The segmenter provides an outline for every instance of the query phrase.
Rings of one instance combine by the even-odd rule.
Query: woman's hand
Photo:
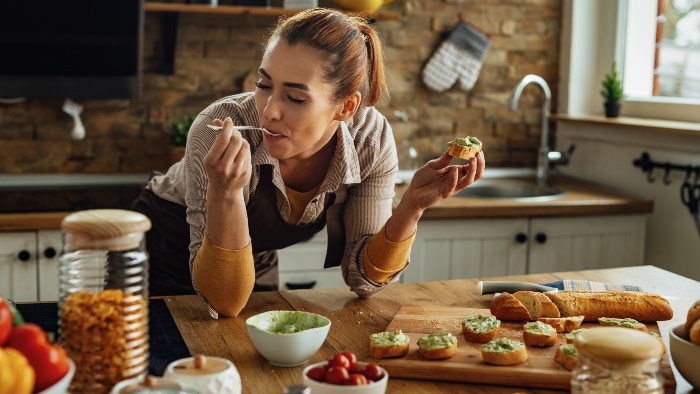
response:
[[[244,139],[239,131],[233,130],[233,122],[229,117],[223,121],[216,119],[213,124],[224,127],[219,132],[213,144],[204,159],[204,164],[208,177],[208,201],[212,198],[227,200],[233,198],[242,197],[242,189],[249,183],[252,170],[250,148],[248,141]]]
[[[415,172],[410,184],[402,199],[409,199],[405,202],[421,212],[432,205],[457,193],[482,177],[485,166],[485,160],[484,155],[481,151],[465,165],[450,165],[452,159],[447,150],[440,158],[429,161]]]

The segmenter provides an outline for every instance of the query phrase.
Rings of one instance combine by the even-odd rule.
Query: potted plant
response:
[[[609,118],[614,118],[619,116],[621,104],[621,100],[623,99],[623,89],[622,80],[620,79],[616,64],[616,60],[612,62],[610,73],[606,74],[602,82],[602,87],[601,94],[605,100],[604,104],[605,112],[605,116]]]
[[[180,118],[174,119],[170,121],[171,131],[169,135],[169,140],[170,148],[169,153],[170,165],[181,160],[184,155],[187,138],[189,130],[194,120],[193,116],[188,114]]]

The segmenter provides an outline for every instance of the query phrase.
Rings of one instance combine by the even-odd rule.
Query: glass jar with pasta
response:
[[[69,389],[70,393],[109,393],[115,384],[126,379],[146,376],[148,369],[149,350],[148,331],[148,257],[145,247],[144,233],[150,229],[151,223],[147,217],[137,212],[102,209],[81,211],[66,216],[61,223],[63,235],[63,248],[59,261],[59,330],[61,341],[68,355],[76,363],[76,372]]]

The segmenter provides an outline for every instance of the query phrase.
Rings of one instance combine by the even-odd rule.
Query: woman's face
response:
[[[317,152],[332,138],[338,126],[338,120],[344,105],[333,100],[334,85],[322,80],[321,62],[322,58],[318,51],[304,44],[289,45],[284,39],[278,39],[269,45],[263,57],[258,73],[255,94],[256,107],[262,127],[280,136],[271,136],[263,132],[264,146],[271,155],[279,160],[294,159],[305,159]]]

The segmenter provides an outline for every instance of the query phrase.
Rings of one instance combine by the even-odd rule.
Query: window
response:
[[[613,60],[617,60],[624,81],[625,99],[622,109],[622,116],[700,122],[700,62],[700,37],[700,0],[565,0],[563,4],[562,41],[562,52],[559,94],[559,109],[572,115],[603,114],[602,99],[600,95],[600,82],[608,71]],[[658,18],[660,7],[663,14],[679,9],[683,15],[681,19],[662,22],[664,18]],[[657,53],[657,26],[660,33],[672,23],[675,30],[667,29],[665,40],[659,33],[659,45]]]

